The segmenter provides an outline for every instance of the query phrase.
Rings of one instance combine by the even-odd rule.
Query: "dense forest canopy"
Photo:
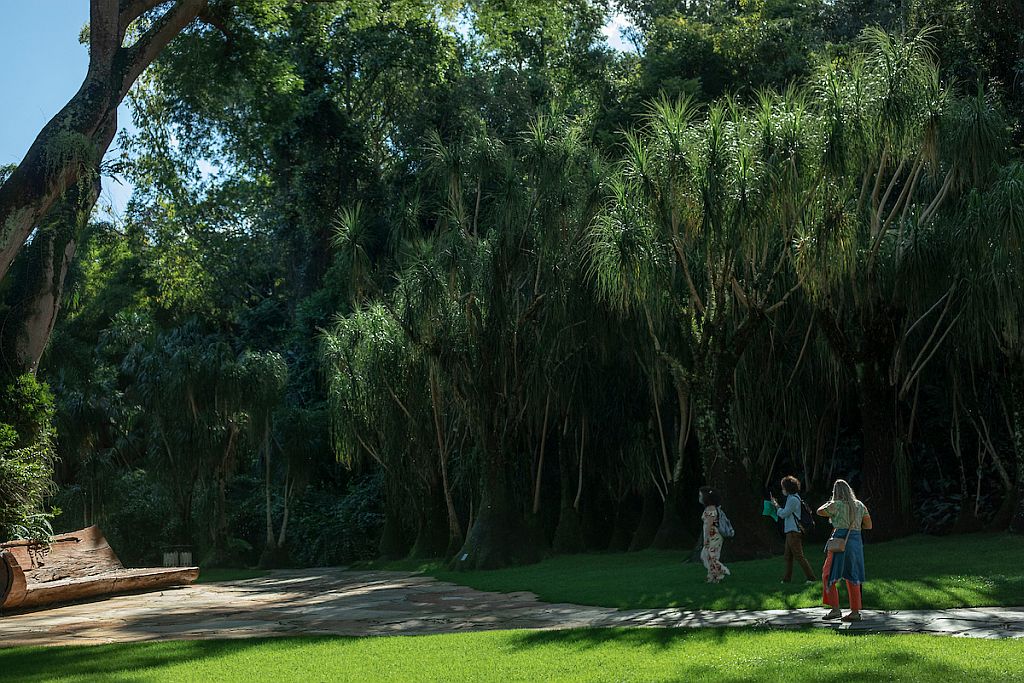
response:
[[[0,286],[4,366],[0,378],[0,540],[100,523],[128,561],[152,561],[165,545],[192,545],[207,564],[331,564],[372,557],[444,557],[467,569],[533,561],[550,552],[692,547],[697,534],[697,487],[719,488],[742,541],[732,552],[753,557],[776,549],[775,531],[759,515],[762,490],[789,472],[802,478],[810,501],[823,500],[834,477],[850,478],[877,519],[875,537],[1007,527],[1024,531],[1024,164],[1024,11],[1014,0],[695,0],[528,2],[181,1],[151,5],[123,40],[165,27],[183,6],[197,5],[125,90],[135,125],[109,164],[137,188],[122,218],[101,222],[90,212],[110,121],[98,113],[92,134],[57,132],[39,158],[75,172],[35,220]],[[627,17],[629,52],[610,49],[601,32],[612,16]],[[37,364],[26,358],[26,339],[46,350]]]

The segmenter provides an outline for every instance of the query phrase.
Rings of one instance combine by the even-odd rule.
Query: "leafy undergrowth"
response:
[[[780,585],[782,558],[729,563],[732,575],[719,585],[706,585],[704,567],[698,563],[684,563],[685,552],[647,551],[636,553],[555,556],[537,564],[491,571],[451,572],[438,563],[403,561],[377,567],[423,571],[437,578],[488,591],[532,591],[545,601],[628,608],[681,607],[691,609],[780,609],[820,606],[820,584],[805,585],[797,568],[793,583]],[[943,537],[917,536],[887,543],[865,544],[867,580],[864,589],[865,608],[883,610],[1024,605],[1024,538],[1002,534],[980,534]],[[824,559],[820,546],[808,544],[805,551],[817,575]]]
[[[1024,641],[986,641],[911,635],[847,637],[834,631],[773,632],[738,630],[596,629],[564,631],[503,631],[408,637],[187,641],[78,647],[0,649],[0,670],[5,681],[83,683],[143,681],[250,681],[254,678],[273,681],[703,681],[895,681],[1024,680]]]

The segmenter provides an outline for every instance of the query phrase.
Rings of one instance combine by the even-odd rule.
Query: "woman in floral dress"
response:
[[[726,576],[730,574],[729,570],[720,560],[724,540],[719,530],[719,507],[721,500],[717,492],[708,487],[702,487],[700,491],[699,501],[705,506],[702,516],[703,528],[703,546],[701,554],[701,558],[707,570],[707,583],[718,583]]]

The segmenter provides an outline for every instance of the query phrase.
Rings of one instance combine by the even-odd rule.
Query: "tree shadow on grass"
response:
[[[276,639],[254,639],[250,640],[216,640],[121,644],[86,646],[62,646],[44,649],[32,648],[0,649],[0,679],[28,683],[39,683],[61,679],[80,681],[99,681],[114,678],[122,682],[148,682],[159,678],[160,669],[187,662],[217,659],[249,648],[258,648]]]
[[[854,631],[814,632],[828,638],[836,637],[835,643],[821,644],[820,637],[795,647],[777,647],[777,643],[765,642],[761,651],[757,650],[756,636],[780,632],[761,629],[613,629],[609,628],[522,632],[515,640],[514,647],[523,650],[554,646],[578,654],[612,645],[623,646],[658,655],[677,649],[679,654],[666,669],[666,676],[657,679],[686,681],[707,680],[730,683],[751,683],[782,678],[788,681],[814,681],[820,683],[841,683],[882,680],[943,681],[969,680],[972,676],[969,666],[956,660],[958,648],[947,648],[941,656],[927,650],[917,651],[907,642],[906,648],[870,647],[882,637],[897,643],[916,638],[938,638],[934,636],[909,635],[885,636]],[[735,663],[724,666],[701,660],[709,648],[735,654]],[[1024,676],[1024,668],[1017,657],[1019,670],[1012,676]],[[765,663],[759,666],[749,660],[764,657]],[[801,638],[800,629],[786,633]],[[862,640],[868,647],[859,649],[858,641]],[[685,657],[688,650],[695,656]]]

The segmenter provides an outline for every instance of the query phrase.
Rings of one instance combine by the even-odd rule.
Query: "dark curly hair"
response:
[[[784,492],[788,495],[799,493],[801,489],[801,483],[795,476],[786,476],[781,481],[781,486]]]
[[[718,492],[710,487],[705,486],[700,488],[699,492],[702,500],[705,505],[720,506],[721,504],[721,497]]]

